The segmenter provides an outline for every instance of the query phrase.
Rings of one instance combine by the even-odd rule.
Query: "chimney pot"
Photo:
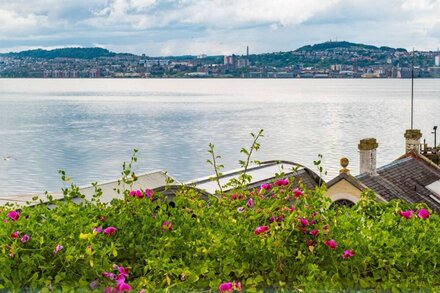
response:
[[[405,153],[409,153],[409,152],[413,151],[417,153],[420,153],[420,140],[422,136],[421,130],[417,129],[407,129],[404,135],[405,139]]]
[[[378,144],[375,138],[365,138],[367,139],[362,139],[358,145],[358,147],[360,154],[360,173],[367,173],[372,175],[376,174],[376,150],[378,146]]]

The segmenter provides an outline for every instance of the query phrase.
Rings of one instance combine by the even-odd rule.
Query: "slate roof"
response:
[[[373,190],[387,201],[394,199],[401,199],[409,203],[425,203],[433,210],[440,213],[440,194],[437,194],[427,189],[426,186],[440,180],[440,168],[436,166],[424,157],[414,153],[409,153],[394,161],[377,169],[377,174],[372,175],[364,173],[355,177],[369,188]]]
[[[250,189],[257,188],[262,184],[271,182],[276,178],[275,173],[285,172],[285,177],[294,177],[293,186],[298,187],[300,183],[304,184],[307,188],[312,189],[324,182],[318,175],[309,169],[299,164],[288,161],[277,161],[268,161],[262,162],[258,165],[253,165],[248,168],[247,173],[252,176],[252,182],[246,186]],[[213,195],[218,188],[217,182],[210,180],[215,175],[211,175],[203,178],[195,179],[185,183],[186,185],[195,187],[199,189],[204,190]],[[220,181],[222,186],[229,182],[230,179],[237,178],[244,169],[238,169],[228,172],[224,172],[220,178]],[[229,191],[227,189],[222,191]]]

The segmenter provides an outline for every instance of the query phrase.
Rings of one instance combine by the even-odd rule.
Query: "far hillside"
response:
[[[7,56],[23,58],[37,58],[44,59],[65,58],[86,59],[90,59],[102,57],[112,57],[117,54],[106,49],[97,47],[91,48],[78,48],[62,48],[50,50],[39,49],[23,51],[19,52],[11,53],[6,54]]]

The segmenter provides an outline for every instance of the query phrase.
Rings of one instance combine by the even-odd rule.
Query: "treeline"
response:
[[[112,57],[116,55],[115,53],[103,48],[96,47],[94,48],[62,48],[50,50],[39,49],[23,51],[15,53],[10,53],[6,55],[13,57],[26,58],[38,58],[45,59],[64,58],[91,59],[101,57]]]

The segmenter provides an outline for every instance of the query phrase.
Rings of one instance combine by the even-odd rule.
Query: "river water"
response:
[[[403,133],[410,125],[410,80],[386,79],[343,79],[291,79],[287,80],[211,79],[70,79],[0,79],[0,196],[58,190],[62,186],[57,170],[63,168],[76,184],[83,185],[95,181],[115,179],[120,175],[122,162],[130,158],[133,148],[139,148],[139,162],[136,167],[137,171],[164,169],[177,179],[182,181],[212,174],[212,169],[206,164],[208,144],[213,143],[227,170],[237,168],[237,161],[241,158],[240,149],[252,143],[250,133],[264,128],[265,136],[261,140],[261,148],[254,158],[261,160],[281,159],[298,162],[312,169],[318,154],[322,154],[324,167],[328,171],[327,180],[338,174],[340,157],[349,157],[352,174],[358,174],[359,166],[357,144],[361,138],[375,137],[379,143],[377,162],[380,167],[404,153]],[[421,129],[429,145],[433,143],[432,127],[440,124],[440,79],[416,79],[415,84],[414,127]]]

